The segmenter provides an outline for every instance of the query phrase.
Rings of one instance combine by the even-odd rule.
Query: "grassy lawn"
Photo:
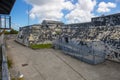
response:
[[[52,44],[32,44],[29,46],[33,49],[43,49],[48,48],[52,48]]]

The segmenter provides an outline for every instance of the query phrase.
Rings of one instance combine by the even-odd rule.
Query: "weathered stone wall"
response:
[[[50,24],[45,25],[47,24],[43,25],[34,25],[28,26],[21,28],[16,39],[17,42],[18,40],[18,42],[23,44],[27,46],[29,46],[31,44],[41,44],[52,43],[58,36],[61,32],[61,25],[63,24],[51,23],[53,24],[48,23]]]
[[[64,25],[63,23],[55,21],[48,21],[44,20],[42,24],[43,25],[33,25],[21,28],[21,29],[18,35],[16,40],[21,43],[27,46],[28,46],[31,44],[42,44],[56,42],[56,44],[63,44],[65,43],[67,45],[81,47],[82,49],[82,54],[89,55],[91,54],[94,58],[95,57],[97,56],[98,60],[99,60],[98,56],[103,58],[101,60],[106,58],[112,60],[119,62],[120,62],[120,24],[115,22],[120,22],[120,14],[114,14],[112,15],[105,16],[94,18],[92,18],[92,22],[80,23],[74,24],[70,24]],[[62,48],[63,50],[64,46],[64,44]],[[69,49],[73,49],[71,48],[69,47]]]
[[[59,44],[66,44],[74,46],[72,45],[74,45],[78,47],[84,47],[81,49],[85,49],[85,48],[87,49],[83,51],[82,54],[87,54],[89,55],[91,51],[91,54],[94,54],[92,53],[96,54],[105,55],[106,58],[110,60],[114,60],[115,61],[120,62],[120,26],[117,27],[113,26],[109,27],[105,26],[99,26],[101,27],[97,27],[91,28],[93,27],[86,28],[80,27],[72,28],[74,27],[63,28],[62,33],[56,41]],[[88,50],[88,52],[85,51]]]

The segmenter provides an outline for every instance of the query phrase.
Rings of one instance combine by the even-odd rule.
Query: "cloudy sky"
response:
[[[28,14],[29,14],[30,18],[30,22],[29,24],[35,24],[43,22],[41,21],[46,19],[49,20],[56,20],[63,21],[65,23],[74,23],[83,22],[87,22],[91,20],[91,17],[99,16],[104,14],[105,15],[111,14],[118,13],[120,12],[120,0],[16,0],[16,2],[13,9],[11,13],[12,19],[13,24],[21,26],[28,25]],[[29,13],[28,11],[28,5],[29,7]]]

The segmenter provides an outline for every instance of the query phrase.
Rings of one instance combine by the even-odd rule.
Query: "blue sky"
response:
[[[47,19],[57,20],[62,21],[65,23],[71,23],[86,22],[90,21],[91,17],[95,16],[99,16],[103,14],[108,15],[106,14],[110,14],[119,13],[120,11],[120,0],[43,0],[16,0],[16,2],[14,6],[10,15],[12,16],[12,27],[18,30],[19,27],[18,26],[22,27],[23,26],[28,25],[28,6],[29,6],[30,23],[29,24],[37,24],[42,22],[42,20]]]

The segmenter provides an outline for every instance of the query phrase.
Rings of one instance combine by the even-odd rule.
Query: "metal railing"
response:
[[[73,44],[65,43],[56,41],[56,42],[53,43],[53,44],[55,47],[56,48],[61,50],[66,54],[70,55],[79,59],[82,61],[86,62],[90,64],[96,64],[101,63],[105,61],[105,53],[103,52],[96,51],[94,50],[94,46],[90,46],[92,47],[88,49],[88,48],[83,46],[82,44],[82,46]]]
[[[2,80],[10,80],[10,76],[8,68],[7,60],[6,49],[4,39],[4,35],[3,33],[0,37],[0,44],[1,48],[2,60]]]

